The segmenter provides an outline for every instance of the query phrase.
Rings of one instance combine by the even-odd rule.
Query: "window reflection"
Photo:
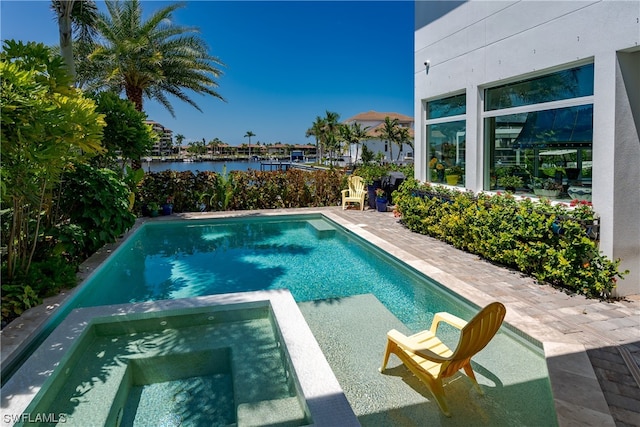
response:
[[[466,94],[461,94],[428,102],[427,107],[427,119],[434,119],[465,114],[466,112]]]
[[[491,88],[485,91],[485,111],[489,111],[567,99],[589,96],[593,95],[594,68],[592,63],[583,66],[557,72],[543,76]]]
[[[517,190],[531,192],[538,187],[542,186],[561,190],[552,197],[571,197],[571,187],[588,187],[582,189],[582,193],[590,192],[591,180],[593,118],[593,105],[581,105],[567,108],[544,110],[486,118],[484,122],[485,135],[486,159],[489,166],[485,173],[485,183],[484,188],[489,190],[504,189],[500,179],[505,176],[518,176],[522,181]]]
[[[465,120],[461,120],[444,123],[434,124],[426,126],[426,135],[429,159],[427,177],[430,182],[461,186],[465,185],[464,183],[466,140]]]

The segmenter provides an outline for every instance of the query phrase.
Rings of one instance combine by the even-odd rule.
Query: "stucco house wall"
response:
[[[588,63],[594,63],[592,200],[594,208],[601,216],[601,250],[606,256],[622,259],[621,269],[630,269],[630,274],[618,284],[618,296],[640,293],[640,1],[532,1],[496,2],[473,0],[466,2],[451,2],[448,8],[428,8],[428,2],[416,2],[415,60],[414,67],[415,91],[415,163],[417,180],[427,180],[428,154],[425,138],[425,102],[455,94],[466,93],[466,188],[477,192],[483,189],[484,166],[483,125],[483,97],[485,88],[529,78]]]

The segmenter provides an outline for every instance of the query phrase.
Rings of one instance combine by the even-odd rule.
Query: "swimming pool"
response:
[[[95,272],[68,308],[179,298],[226,293],[288,288],[298,302],[310,301],[372,293],[409,328],[419,330],[430,324],[434,312],[452,311],[465,318],[473,314],[472,308],[443,290],[432,280],[415,272],[323,217],[313,215],[259,218],[235,218],[211,221],[178,221],[147,223],[111,256],[108,263]]]
[[[320,215],[238,218],[210,221],[156,221],[145,224],[112,254],[109,261],[96,270],[59,316],[72,308],[236,292],[288,288],[301,306],[317,337],[323,334],[322,324],[331,324],[327,340],[321,336],[318,340],[326,353],[331,350],[333,332],[342,332],[350,326],[360,329],[386,317],[399,321],[409,332],[428,328],[435,311],[449,311],[463,318],[470,318],[476,309],[442,288],[439,284],[379,250]],[[484,402],[496,407],[488,412],[513,420],[528,420],[534,424],[555,425],[555,416],[542,349],[504,329],[477,358],[484,370],[484,384],[501,389]],[[326,317],[321,321],[312,318],[319,308],[346,306],[342,303],[354,302],[353,309],[342,314],[346,317],[360,311],[363,315],[347,325],[329,323]],[[366,352],[382,354],[383,347],[375,345]],[[455,344],[455,331],[449,331],[445,339]],[[498,407],[509,400],[511,412]],[[385,329],[380,329],[375,336],[384,339]],[[502,360],[505,353],[510,355],[508,361]],[[335,315],[329,315],[329,320],[335,320]],[[340,366],[331,366],[339,372]]]

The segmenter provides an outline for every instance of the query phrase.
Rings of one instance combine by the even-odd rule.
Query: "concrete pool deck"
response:
[[[608,426],[640,426],[640,299],[636,296],[610,303],[591,300],[538,284],[532,279],[512,270],[489,263],[474,255],[463,252],[437,240],[411,232],[401,225],[392,213],[380,213],[373,210],[359,211],[331,207],[319,209],[306,209],[176,215],[154,219],[160,221],[175,218],[212,218],[230,216],[276,215],[319,212],[437,281],[447,288],[476,305],[483,306],[494,300],[502,301],[507,308],[506,322],[543,343],[555,402],[559,425]],[[17,347],[44,322],[68,295],[62,295],[47,301],[44,305],[28,311],[24,315],[2,330],[2,363],[6,362]],[[82,267],[86,276],[116,247],[112,245],[101,251]]]

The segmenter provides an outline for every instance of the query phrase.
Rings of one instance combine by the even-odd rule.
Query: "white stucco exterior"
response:
[[[450,3],[449,10],[442,10],[441,4],[430,11],[429,2],[416,2],[415,61],[415,156],[416,178],[425,182],[427,175],[428,152],[425,139],[425,102],[455,94],[466,93],[466,188],[477,192],[483,189],[484,148],[483,139],[483,97],[485,88],[529,78],[588,63],[594,63],[592,200],[594,208],[601,216],[600,250],[609,257],[622,259],[621,269],[631,270],[624,280],[618,282],[618,296],[640,293],[640,1],[488,1],[475,0],[463,3]],[[424,64],[429,61],[428,74]]]

